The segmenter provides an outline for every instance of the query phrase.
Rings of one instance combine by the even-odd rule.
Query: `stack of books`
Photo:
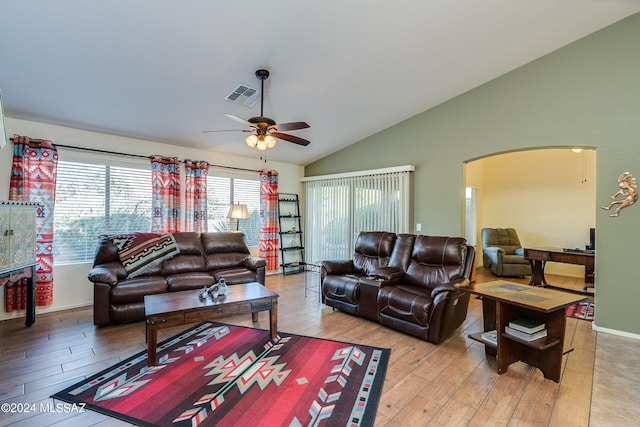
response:
[[[486,331],[482,333],[482,338],[485,342],[486,341],[495,345],[497,345],[497,331],[495,330],[489,330],[491,331]]]
[[[522,318],[509,322],[508,326],[505,326],[505,333],[525,341],[533,341],[547,336],[547,330],[544,322],[530,319]]]

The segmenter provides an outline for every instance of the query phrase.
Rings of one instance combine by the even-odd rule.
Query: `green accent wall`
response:
[[[416,165],[413,183],[413,224],[422,223],[423,234],[462,235],[464,162],[503,152],[546,147],[592,147],[597,149],[596,172],[596,227],[597,231],[596,278],[596,324],[599,329],[640,335],[640,282],[635,263],[640,261],[640,202],[622,210],[620,217],[612,218],[600,206],[608,204],[610,195],[617,191],[617,177],[626,170],[640,180],[640,14],[635,14],[453,99],[315,162],[305,167],[305,176],[310,176],[409,164]]]

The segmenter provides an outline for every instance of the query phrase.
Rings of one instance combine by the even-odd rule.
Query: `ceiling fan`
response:
[[[277,143],[276,138],[304,146],[310,145],[310,141],[299,137],[281,132],[309,128],[310,126],[305,122],[276,123],[274,120],[263,115],[264,86],[264,82],[269,76],[269,71],[265,69],[260,69],[255,72],[256,77],[261,81],[260,106],[260,116],[252,117],[247,120],[232,114],[224,114],[229,118],[238,122],[244,125],[248,125],[251,129],[240,130],[243,132],[255,132],[248,136],[245,141],[251,147],[263,151],[274,147]],[[213,130],[214,131],[204,131],[204,133],[215,132],[222,132]]]

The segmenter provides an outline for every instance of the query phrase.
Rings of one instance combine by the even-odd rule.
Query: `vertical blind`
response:
[[[409,222],[410,174],[414,169],[412,166],[364,171],[355,173],[303,178],[305,201],[306,259],[310,262],[332,259],[349,259],[352,255],[356,238],[361,231],[385,231],[399,233],[409,232]]]

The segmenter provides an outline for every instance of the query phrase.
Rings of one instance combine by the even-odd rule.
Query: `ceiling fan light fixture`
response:
[[[254,134],[250,134],[245,140],[246,143],[249,147],[254,148],[258,143],[258,136]]]
[[[264,136],[262,135],[261,135],[257,137],[258,141],[256,147],[258,150],[263,151],[267,150],[268,146]]]
[[[269,76],[269,71],[265,69],[260,69],[255,72],[255,76],[261,81],[261,88],[259,92],[256,90],[245,85],[241,85],[230,95],[226,99],[232,101],[238,99],[241,95],[252,96],[259,93],[260,103],[260,116],[251,117],[247,120],[233,114],[225,114],[228,118],[245,125],[249,126],[252,130],[243,130],[243,132],[253,132],[244,139],[246,143],[250,148],[255,148],[260,151],[264,151],[276,147],[278,138],[299,145],[306,146],[311,142],[302,138],[281,132],[310,128],[306,122],[299,122],[277,123],[272,119],[264,116],[264,82]],[[216,130],[203,132],[218,132]],[[266,154],[264,157],[266,162]]]
[[[266,143],[267,148],[270,149],[274,148],[276,146],[277,142],[276,138],[270,135],[266,135],[264,139]]]

